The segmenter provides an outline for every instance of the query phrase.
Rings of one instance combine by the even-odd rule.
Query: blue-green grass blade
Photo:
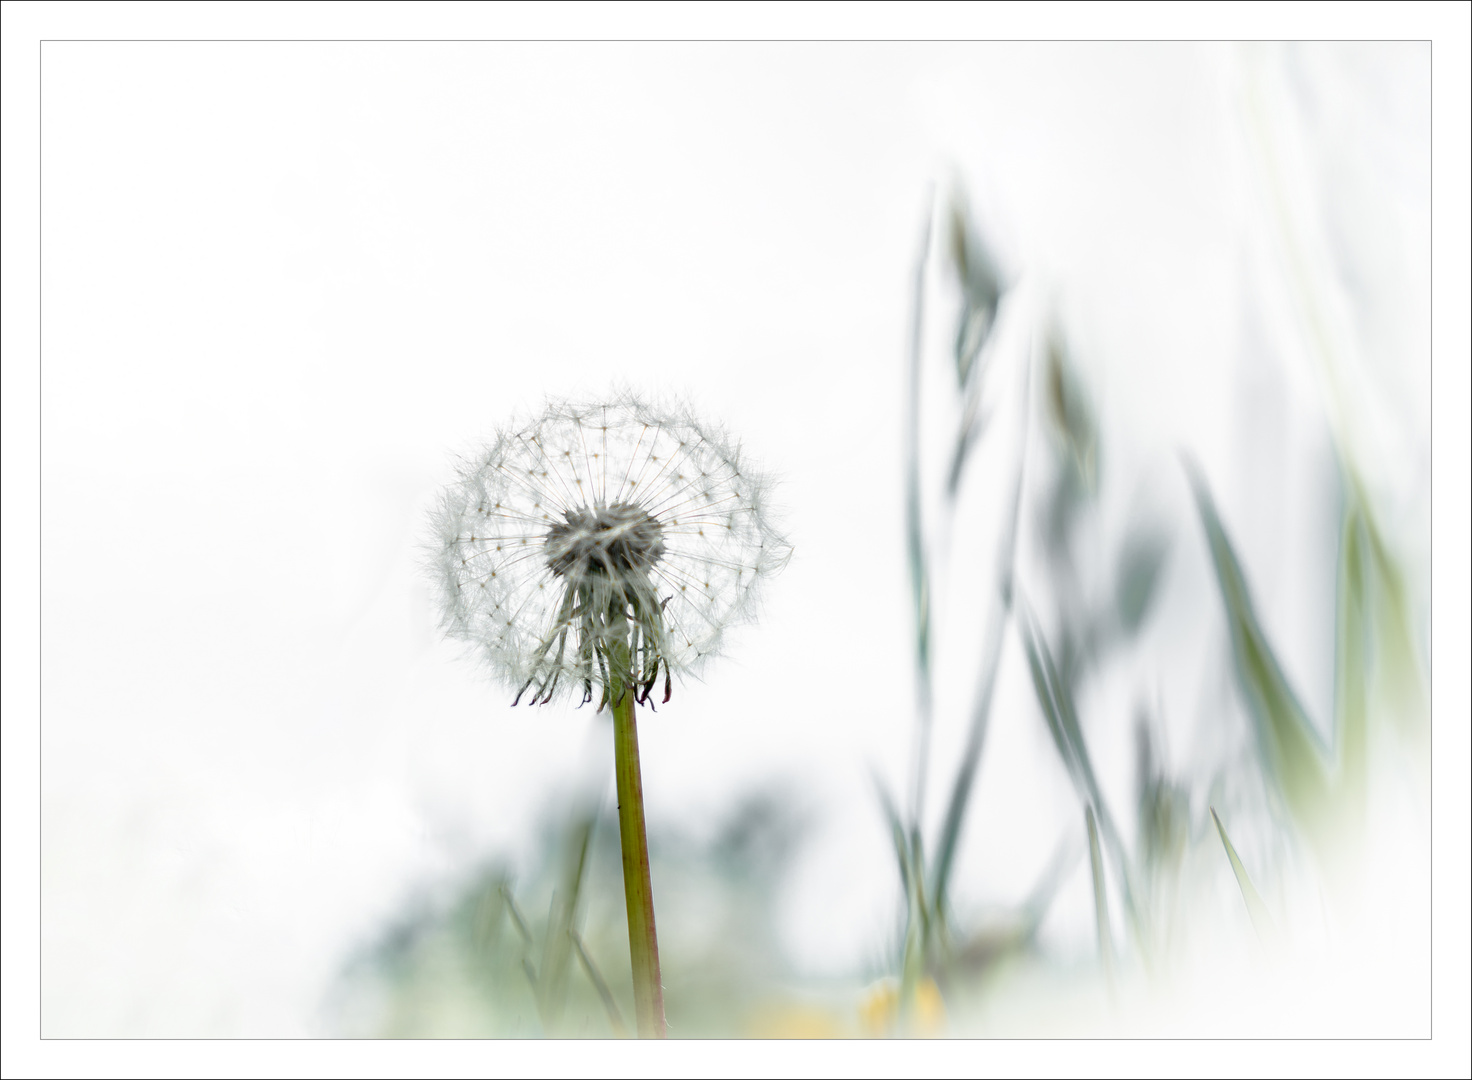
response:
[[[1274,943],[1277,937],[1276,926],[1258,892],[1253,885],[1230,840],[1215,809],[1211,807],[1210,812],[1241,892],[1255,931],[1260,941],[1266,946]]]
[[[1095,907],[1096,926],[1101,964],[1111,985],[1114,977],[1114,956],[1108,909],[1108,903],[1102,856],[1093,806],[1085,806],[1085,814]]]
[[[1316,840],[1322,839],[1329,824],[1330,785],[1323,746],[1287,679],[1258,620],[1241,566],[1219,517],[1203,477],[1188,460],[1187,471],[1193,487],[1228,620],[1235,670],[1256,730],[1260,754],[1295,820]]]
[[[1345,516],[1340,547],[1336,611],[1336,635],[1334,725],[1335,742],[1340,754],[1339,788],[1341,823],[1355,835],[1362,829],[1367,777],[1369,655],[1368,638],[1372,630],[1366,592],[1369,564],[1365,523],[1357,502],[1352,500]]]
[[[1061,679],[1042,633],[1025,601],[1021,601],[1018,622],[1034,685],[1047,725],[1082,802],[1093,809],[1100,829],[1120,872],[1120,885],[1130,926],[1142,948],[1146,941],[1135,896],[1132,865],[1100,789],[1089,757],[1070,692]]]

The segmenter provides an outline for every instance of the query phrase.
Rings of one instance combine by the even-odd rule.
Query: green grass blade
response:
[[[1277,941],[1276,927],[1263,901],[1253,885],[1230,840],[1215,809],[1210,807],[1211,815],[1237,881],[1253,925],[1259,939],[1266,946]]]
[[[1085,814],[1095,906],[1096,925],[1101,963],[1107,978],[1112,986],[1114,975],[1114,957],[1103,863],[1093,806],[1085,806]]]
[[[1185,462],[1207,538],[1214,569],[1227,614],[1236,673],[1256,729],[1260,753],[1294,817],[1316,842],[1323,841],[1329,822],[1330,785],[1321,742],[1292,689],[1258,621],[1241,566],[1218,515],[1204,479],[1193,463]]]
[[[1362,829],[1367,777],[1368,709],[1367,696],[1369,671],[1367,637],[1370,630],[1366,591],[1367,584],[1366,533],[1365,524],[1356,502],[1352,501],[1345,515],[1339,555],[1338,593],[1336,607],[1335,706],[1335,741],[1340,757],[1340,808],[1344,823],[1356,834]]]
[[[1372,519],[1363,510],[1365,540],[1368,546],[1367,568],[1367,589],[1373,598],[1375,662],[1385,695],[1384,703],[1402,736],[1423,744],[1428,736],[1428,700],[1425,676],[1412,628],[1410,600],[1401,569],[1383,542]]]
[[[516,900],[509,884],[502,883],[499,891],[505,902],[506,909],[522,941],[522,953],[520,965],[531,987],[539,1018],[545,1032],[546,1026],[544,1011],[543,996],[540,991],[538,974],[530,955],[534,942],[530,928]]]
[[[938,919],[944,920],[949,881],[962,825],[985,743],[1001,653],[1012,606],[1015,553],[1022,489],[1027,470],[1027,449],[1031,423],[1030,395],[1025,393],[1020,396],[1021,418],[1020,443],[1010,505],[997,562],[997,594],[988,610],[985,657],[973,706],[967,742],[951,791],[937,852],[935,876],[932,893]],[[1031,361],[1027,360],[1024,369],[1023,386],[1030,386]]]
[[[1160,536],[1152,533],[1140,532],[1131,536],[1122,549],[1116,578],[1115,603],[1120,627],[1127,633],[1132,634],[1138,631],[1151,605],[1168,549],[1166,541]]]
[[[563,878],[559,888],[554,890],[550,906],[538,986],[540,1011],[548,1031],[556,1032],[565,1007],[569,967],[572,959],[572,940],[587,863],[591,838],[597,819],[596,811],[583,814],[574,822],[565,839]]]
[[[886,824],[889,828],[902,885],[908,899],[910,893],[911,865],[909,847],[906,831],[897,808],[888,790],[875,772],[871,776]]]
[[[931,213],[928,204],[915,271],[905,430],[905,536],[915,627],[915,650],[918,690],[918,708],[912,797],[915,823],[921,819],[928,760],[932,694],[931,675],[931,594],[930,571],[925,547],[920,472],[920,410],[926,268],[930,251]]]
[[[901,973],[900,1004],[902,1012],[907,1012],[913,1000],[915,987],[922,972],[927,942],[928,919],[924,907],[924,897],[918,855],[911,847],[912,834],[907,834],[893,799],[876,773],[872,777],[885,819],[889,827],[906,899],[906,920],[900,967]]]
[[[975,365],[993,328],[998,307],[1005,287],[993,256],[974,228],[964,197],[957,191],[951,195],[947,226],[948,254],[951,267],[961,288],[963,303],[957,326],[953,349],[958,387],[964,390],[972,385]]]
[[[1060,678],[1052,655],[1031,611],[1024,606],[1020,620],[1023,642],[1036,692],[1052,737],[1083,800],[1096,806],[1102,806],[1102,799],[1070,694]]]
[[[1064,732],[1059,708],[1055,700],[1052,685],[1042,659],[1042,651],[1046,648],[1035,631],[1030,614],[1025,612],[1020,624],[1021,635],[1036,695],[1049,731],[1058,752],[1082,797],[1087,800],[1091,794],[1084,788],[1071,748]]]
[[[932,893],[938,916],[943,916],[949,881],[966,808],[979,766],[988,728],[1005,626],[1004,601],[999,597],[996,602],[1001,611],[989,629],[991,638],[965,750],[951,792],[937,850],[935,875]]]
[[[1137,940],[1143,947],[1146,941],[1140,922],[1140,913],[1135,901],[1132,866],[1116,827],[1104,801],[1089,757],[1071,694],[1060,678],[1051,654],[1034,617],[1024,601],[1019,600],[1019,627],[1038,699],[1048,727],[1082,802],[1093,809],[1100,829],[1120,872],[1120,882],[1127,915]]]
[[[616,1038],[628,1038],[628,1031],[616,1002],[607,983],[598,967],[589,953],[579,933],[574,929],[569,929],[568,933],[569,939],[582,968],[592,984],[604,1007]]]
[[[1091,494],[1097,490],[1098,468],[1098,426],[1086,395],[1075,371],[1060,329],[1055,323],[1049,333],[1046,346],[1045,390],[1046,411],[1073,467],[1074,474],[1082,490]]]

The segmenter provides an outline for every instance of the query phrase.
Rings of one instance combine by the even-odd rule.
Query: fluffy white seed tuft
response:
[[[681,408],[661,407],[628,394],[600,403],[552,402],[541,416],[500,432],[493,444],[463,464],[435,514],[434,569],[446,632],[468,642],[521,699],[541,703],[578,691],[588,701],[598,687],[603,701],[628,686],[646,702],[662,671],[666,701],[672,675],[692,675],[719,649],[725,629],[751,616],[762,581],[785,565],[791,548],[767,518],[765,479],[742,464],[737,446]]]

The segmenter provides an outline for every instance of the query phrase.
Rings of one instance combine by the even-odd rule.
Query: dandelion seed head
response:
[[[769,520],[765,479],[741,461],[739,448],[720,431],[699,422],[684,408],[660,406],[626,393],[603,403],[551,402],[542,414],[502,429],[491,446],[463,464],[435,514],[433,564],[446,632],[469,643],[495,674],[527,701],[544,702],[574,694],[608,696],[611,687],[632,686],[646,701],[662,673],[667,695],[671,677],[693,675],[720,649],[726,629],[750,618],[764,581],[784,565],[791,549]]]

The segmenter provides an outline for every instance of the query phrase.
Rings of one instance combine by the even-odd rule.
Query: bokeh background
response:
[[[606,718],[563,707],[518,708],[439,635],[423,568],[427,510],[462,453],[548,393],[595,394],[615,384],[687,398],[772,473],[794,557],[726,658],[640,726],[666,979],[688,970],[686,1033],[860,1033],[899,970],[907,906],[877,786],[909,800],[916,741],[915,627],[905,534],[906,410],[918,267],[924,284],[920,455],[934,578],[934,728],[922,829],[934,833],[967,737],[998,553],[1021,459],[1016,580],[1055,644],[1078,613],[1109,610],[1137,538],[1155,569],[1139,621],[1079,676],[1076,700],[1102,788],[1128,837],[1139,834],[1140,729],[1173,786],[1194,884],[1172,947],[1185,983],[1215,1010],[1172,1020],[1204,1033],[1424,1035],[1429,1027],[1429,817],[1415,744],[1393,751],[1373,799],[1377,893],[1345,921],[1323,915],[1316,868],[1267,790],[1232,657],[1229,626],[1183,459],[1208,482],[1285,675],[1326,740],[1335,710],[1337,560],[1350,468],[1402,573],[1417,671],[1430,674],[1430,51],[1428,45],[223,43],[51,42],[43,52],[42,1033],[49,1036],[297,1036],[335,1034],[537,1034],[501,886],[510,883],[536,925],[581,814],[606,810],[591,834],[587,940],[618,990],[618,877],[606,842],[611,756]],[[1081,1033],[1152,1024],[1149,992],[1113,1005],[1103,982],[1083,812],[1039,706],[1020,639],[1006,632],[990,725],[951,883],[953,922],[979,934],[1047,895],[1020,961],[947,998],[936,1033]],[[993,265],[1000,299],[986,344],[985,429],[951,502],[940,484],[955,424],[953,223],[959,213]],[[1245,865],[1290,937],[1300,1012],[1266,1008],[1250,988],[1281,985],[1247,956],[1252,927],[1207,807],[1221,810]],[[594,998],[568,1033],[607,1034]],[[459,967],[472,946],[500,958],[478,974]],[[1356,943],[1353,993],[1342,982],[1346,935]],[[1059,501],[1076,464],[1078,510]]]

